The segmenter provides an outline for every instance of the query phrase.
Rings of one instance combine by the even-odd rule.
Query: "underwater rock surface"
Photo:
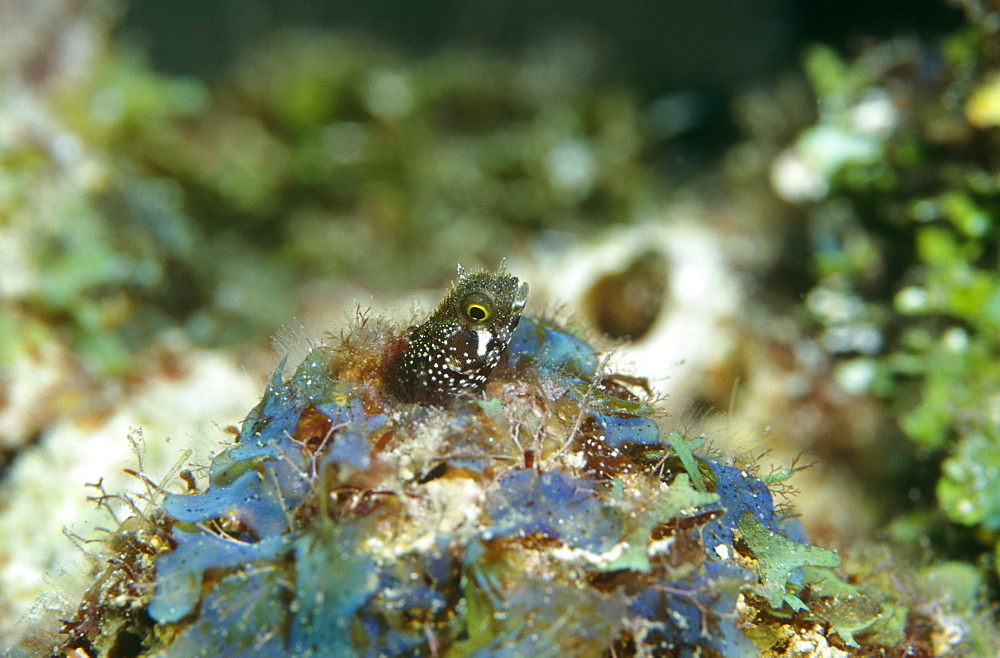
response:
[[[361,316],[349,331],[313,349],[287,380],[279,366],[232,446],[214,457],[204,489],[185,477],[187,492],[165,494],[154,512],[128,520],[112,542],[110,565],[65,627],[63,650],[136,655],[483,655],[745,655],[756,650],[741,628],[738,600],[779,607],[802,605],[802,579],[789,572],[804,565],[835,566],[837,555],[785,539],[768,485],[743,469],[691,454],[703,441],[673,433],[664,437],[642,380],[604,372],[596,351],[585,341],[547,319],[523,316],[484,390],[432,406],[402,402],[393,396],[392,361],[405,349],[408,334],[385,322]],[[793,568],[755,555],[754,545],[799,548]]]

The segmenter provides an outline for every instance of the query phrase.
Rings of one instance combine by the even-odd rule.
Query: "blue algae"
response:
[[[237,439],[239,445],[245,446],[249,444],[264,446],[269,443],[265,440],[261,441],[261,435],[268,426],[278,427],[282,426],[287,427],[294,424],[302,410],[301,405],[295,404],[294,398],[297,391],[296,387],[286,386],[283,381],[283,372],[287,362],[287,356],[272,375],[269,381],[261,400],[249,414],[242,424],[240,433]]]
[[[779,519],[775,512],[771,492],[766,485],[745,471],[728,465],[706,460],[715,475],[715,491],[719,496],[718,509],[722,512],[721,516],[704,526],[708,544],[714,547],[720,543],[732,548],[735,529],[744,513],[752,513],[767,529],[780,533]]]
[[[617,448],[626,442],[649,446],[660,444],[660,435],[659,428],[655,421],[649,418],[639,417],[625,417],[594,413],[590,414],[600,426],[604,442],[610,447]]]
[[[336,424],[341,424],[363,415],[360,401],[345,394],[345,386],[331,379],[328,372],[328,363],[331,357],[331,349],[324,347],[312,349],[286,385],[282,378],[287,359],[274,372],[260,402],[251,412],[242,425],[236,444],[214,460],[210,474],[214,478],[233,478],[227,471],[237,462],[247,462],[287,457],[298,452],[291,438],[299,419],[308,406],[314,407]]]
[[[336,465],[342,468],[347,468],[359,471],[371,467],[370,445],[367,434],[354,430],[349,430],[339,434],[321,462],[325,465]]]
[[[419,555],[411,554],[389,562],[378,562],[357,547],[377,532],[377,518],[367,517],[323,524],[295,540],[295,587],[287,651],[293,655],[371,655],[411,655],[427,642],[426,632],[422,626],[409,623],[412,619],[430,619],[446,613],[453,604],[441,591],[426,583],[446,584],[455,579],[456,567],[443,542]]]
[[[651,588],[640,593],[630,602],[629,608],[631,615],[662,623],[655,640],[665,648],[683,655],[697,655],[697,647],[710,647],[725,655],[749,655],[755,652],[752,643],[725,617],[734,611],[737,596],[742,587],[754,583],[754,576],[733,560],[718,553],[716,547],[725,546],[724,555],[734,556],[733,540],[737,524],[745,513],[753,514],[769,530],[781,533],[779,519],[774,510],[772,495],[767,486],[741,469],[704,459],[713,472],[718,501],[702,506],[702,512],[715,512],[718,516],[706,524],[686,531],[692,541],[702,541],[704,548],[704,560],[699,569],[683,582],[670,583],[667,589]],[[706,625],[710,633],[701,632]]]
[[[148,608],[149,615],[159,623],[176,622],[190,614],[198,604],[204,572],[210,569],[222,569],[249,565],[264,560],[273,560],[288,549],[287,537],[274,537],[255,543],[245,543],[202,532],[190,533],[174,529],[173,538],[178,544],[172,551],[160,557],[157,562],[157,588],[153,599]]]
[[[274,373],[260,402],[248,415],[242,426],[235,445],[214,458],[209,472],[211,486],[224,485],[235,480],[248,470],[263,461],[277,459],[286,455],[294,455],[298,453],[290,437],[290,432],[297,424],[308,402],[296,385],[284,385],[282,378],[285,360]]]
[[[514,658],[525,656],[574,656],[596,655],[603,652],[627,612],[624,597],[619,594],[605,594],[592,588],[581,588],[574,584],[530,575],[507,562],[484,542],[476,541],[467,548],[463,580],[467,606],[467,638],[456,646],[456,654],[488,658],[499,656]]]
[[[345,400],[316,404],[315,408],[336,426],[344,425],[356,421],[365,417],[362,401],[355,397],[349,397]],[[384,414],[380,414],[375,418],[369,418],[369,422],[377,423],[384,418]]]
[[[507,351],[508,357],[512,362],[526,361],[534,364],[543,372],[556,373],[584,379],[593,377],[597,370],[599,363],[596,351],[586,342],[568,333],[549,321],[531,316],[523,316],[514,332]]]
[[[228,485],[211,488],[202,495],[167,495],[162,506],[176,521],[194,523],[220,518],[236,519],[259,537],[279,534],[289,529],[289,505],[294,507],[305,494],[307,483],[301,478],[291,478],[292,482],[298,481],[298,486],[293,487],[285,486],[284,494],[278,485],[277,477],[270,478],[255,470],[249,470]],[[270,464],[264,472],[273,473]]]
[[[758,654],[752,643],[739,630],[731,618],[735,605],[738,588],[750,580],[746,572],[741,575],[731,570],[721,571],[710,567],[709,573],[697,576],[690,583],[670,583],[661,588],[651,587],[639,592],[628,604],[629,615],[634,618],[648,620],[653,626],[647,638],[647,645],[654,649],[654,655],[666,654],[686,657],[704,655],[706,647],[723,656],[750,656]]]
[[[531,469],[515,469],[507,472],[498,480],[488,494],[486,509],[491,522],[481,535],[489,539],[508,536],[521,537],[538,534],[560,539],[571,546],[595,553],[603,553],[619,542],[625,530],[621,510],[604,503],[598,495],[596,483],[580,479],[562,471],[537,472]]]
[[[322,522],[312,533],[300,536],[295,542],[295,611],[288,646],[294,655],[352,655],[356,652],[350,637],[354,619],[359,609],[377,593],[380,583],[379,575],[372,560],[356,548],[370,530],[369,524],[357,521],[336,524]]]
[[[304,398],[312,405],[319,407],[326,403],[342,399],[348,389],[343,383],[331,378],[329,370],[330,362],[334,355],[334,351],[326,346],[319,346],[311,349],[303,361],[297,368],[291,379],[287,388],[292,390]],[[278,371],[283,370],[284,361]]]
[[[308,455],[291,437],[304,411],[316,401],[322,414],[334,422],[345,425],[357,417],[362,429],[384,420],[384,415],[366,417],[358,400],[331,401],[342,388],[325,373],[330,354],[324,347],[313,351],[287,384],[281,380],[285,362],[273,373],[262,399],[244,422],[237,444],[216,456],[210,469],[208,489],[197,495],[165,494],[162,508],[177,522],[172,537],[178,546],[157,561],[157,588],[149,608],[150,616],[160,623],[175,622],[189,614],[197,603],[203,575],[207,570],[230,568],[257,561],[271,559],[287,547],[294,524],[294,512],[309,492]],[[366,439],[363,446],[355,434],[347,434],[326,458],[328,462],[340,460],[357,468],[364,468],[369,453]],[[199,529],[194,525],[218,519],[239,523],[224,537]]]
[[[156,654],[165,658],[187,658],[200,655],[235,656],[253,656],[260,658],[288,656],[282,626],[287,615],[291,597],[284,568],[263,565],[226,575],[202,596],[197,618],[184,628],[166,649]]]
[[[525,362],[533,365],[542,373],[561,378],[564,384],[568,384],[571,397],[578,402],[586,402],[589,414],[602,429],[605,443],[615,449],[626,441],[643,445],[651,445],[659,442],[659,429],[654,420],[644,417],[652,414],[653,410],[643,403],[619,398],[596,386],[591,381],[596,375],[599,364],[597,352],[589,344],[547,320],[525,315],[514,332],[508,351],[508,359],[515,363]]]

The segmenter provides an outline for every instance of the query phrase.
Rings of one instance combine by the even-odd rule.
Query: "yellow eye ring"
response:
[[[474,322],[480,323],[488,320],[491,314],[489,308],[482,304],[473,302],[468,304],[465,309],[465,313],[467,317]]]
[[[465,320],[475,325],[483,324],[492,318],[494,306],[493,300],[487,294],[477,291],[467,295],[462,299],[460,307],[463,316]]]

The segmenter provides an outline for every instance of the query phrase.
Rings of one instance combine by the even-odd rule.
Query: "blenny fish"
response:
[[[443,301],[424,323],[410,328],[405,349],[389,367],[389,388],[400,400],[425,404],[438,404],[461,395],[479,392],[498,363],[518,323],[527,298],[528,285],[507,274],[502,266],[494,273],[482,271],[467,275],[459,266],[458,278]]]

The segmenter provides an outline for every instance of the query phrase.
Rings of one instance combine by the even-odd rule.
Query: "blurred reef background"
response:
[[[658,437],[687,436],[713,486],[701,492],[690,460],[659,471],[688,496],[685,506],[657,492],[641,510],[612,487],[576,512],[577,523],[631,517],[655,542],[654,511],[690,530],[716,520],[679,511],[724,500],[729,469],[748,472],[800,515],[788,538],[841,553],[837,577],[819,577],[827,552],[769,562],[761,556],[796,552],[742,524],[743,571],[777,577],[792,599],[776,596],[773,581],[739,600],[754,644],[775,655],[951,655],[996,655],[1000,543],[1000,5],[989,0],[870,3],[705,2],[413,3],[224,2],[196,8],[183,3],[13,0],[0,6],[0,646],[39,647],[77,613],[83,593],[108,566],[103,540],[131,513],[157,518],[144,504],[115,495],[164,483],[168,492],[226,490],[241,473],[232,440],[261,429],[243,421],[260,399],[289,401],[303,385],[268,379],[287,355],[290,377],[311,346],[355,330],[358,306],[389,326],[379,340],[424,317],[461,265],[506,269],[531,285],[529,316],[557,318],[545,331],[596,361],[580,381],[599,382],[598,353],[611,352],[610,369],[633,389],[647,377],[654,393],[640,405],[631,392],[603,402],[622,418],[656,418]],[[445,607],[466,599],[482,620],[464,635],[431,614],[423,622],[470,654],[517,630],[487,622],[496,582],[511,582],[494,544],[480,543],[461,568],[480,596],[440,588]],[[611,581],[604,562],[598,596],[561,571],[560,599],[601,616],[649,611],[612,594],[638,585]],[[483,479],[484,511],[498,535],[531,525],[508,512],[526,501],[489,492],[490,469],[462,465]],[[460,576],[437,545],[421,567],[442,583]],[[555,468],[532,496],[557,508],[567,481]],[[582,409],[573,381],[547,374],[545,356],[535,377]],[[369,529],[359,521],[329,531],[342,548]],[[574,530],[559,539],[599,553],[609,546]],[[649,436],[637,467],[670,452]],[[327,382],[313,402],[339,400],[339,384]],[[729,605],[748,577],[741,571],[725,588]],[[151,581],[124,599],[149,605]],[[738,645],[725,634],[704,646],[720,652]],[[677,562],[669,574],[705,586]],[[632,554],[632,571],[661,574]],[[598,633],[580,651],[607,651]],[[754,506],[759,522],[776,531],[778,522]],[[279,586],[274,574],[255,584],[263,592]],[[497,410],[485,402],[477,413],[496,421]],[[532,592],[512,587],[505,594],[528,601]],[[712,600],[694,604],[728,619]],[[117,656],[138,652],[122,639]],[[699,546],[696,561],[716,558]]]

